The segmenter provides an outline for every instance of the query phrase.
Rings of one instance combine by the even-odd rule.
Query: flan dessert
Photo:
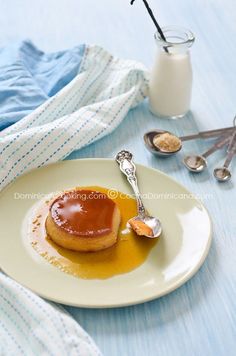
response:
[[[64,231],[57,223],[49,224],[50,215],[53,210],[53,204],[59,197],[51,199],[50,197],[45,198],[34,207],[28,221],[28,235],[31,246],[39,255],[56,268],[75,277],[86,279],[103,279],[110,278],[116,275],[130,272],[142,264],[147,258],[152,249],[160,239],[150,239],[137,237],[133,229],[127,228],[127,224],[137,213],[137,209],[136,202],[134,198],[121,192],[116,191],[112,198],[120,213],[121,221],[118,231],[118,236],[117,241],[112,247],[92,252],[74,250],[62,247],[48,236],[45,225],[45,221],[47,220],[48,229],[55,224],[59,231]],[[96,192],[110,196],[110,189],[98,186],[87,186],[85,187],[77,187],[73,190],[84,190]],[[81,196],[83,202],[86,194]],[[76,207],[71,210],[81,210]],[[88,237],[86,237],[85,245],[87,243]],[[76,234],[77,240],[81,241]],[[94,195],[94,200],[98,197]],[[96,240],[91,241],[96,243]]]
[[[58,197],[51,203],[45,225],[47,234],[50,239],[58,245],[62,247],[70,250],[86,252],[103,250],[115,244],[117,240],[119,226],[121,218],[119,209],[116,203],[112,200],[104,193],[98,192],[93,190],[81,189],[77,189],[65,192]]]

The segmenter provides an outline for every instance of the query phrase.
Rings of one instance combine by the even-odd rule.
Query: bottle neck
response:
[[[173,55],[189,55],[190,53],[189,48],[183,47],[185,48],[176,47],[178,48],[172,47],[162,47],[158,46],[157,51],[158,49],[158,53],[162,53],[170,56]]]
[[[162,29],[165,36],[165,40],[161,37],[159,33],[155,33],[154,37],[159,50],[167,54],[167,55],[176,54],[186,54],[190,51],[189,50],[193,44],[195,39],[193,33],[187,29],[181,28],[174,26],[170,26],[172,27],[165,27]]]

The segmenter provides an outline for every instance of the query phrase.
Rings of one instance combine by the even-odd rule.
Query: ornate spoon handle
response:
[[[122,150],[117,154],[116,159],[122,172],[127,178],[127,179],[131,186],[135,194],[136,199],[137,203],[138,215],[142,217],[145,216],[145,208],[142,201],[138,186],[136,174],[136,168],[132,160],[133,156],[131,152],[124,150]]]

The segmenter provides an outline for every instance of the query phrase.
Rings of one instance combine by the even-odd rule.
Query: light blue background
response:
[[[210,253],[204,265],[195,277],[178,290],[161,299],[138,306],[107,310],[91,310],[76,308],[67,308],[71,313],[95,340],[105,356],[171,356],[196,355],[209,356],[234,355],[236,347],[235,305],[236,289],[235,257],[236,253],[236,219],[235,178],[229,183],[219,185],[212,176],[212,168],[223,162],[224,152],[220,152],[209,158],[209,170],[198,176],[189,174],[184,168],[181,162],[183,155],[189,152],[202,152],[207,149],[209,142],[193,142],[184,144],[184,151],[177,156],[164,161],[150,155],[143,146],[142,137],[146,130],[157,127],[169,129],[179,134],[186,134],[201,130],[229,126],[236,111],[236,0],[150,0],[150,4],[158,15],[161,25],[176,24],[190,28],[196,34],[196,42],[192,50],[194,73],[194,87],[192,107],[192,113],[180,121],[163,121],[150,114],[146,103],[131,111],[120,127],[111,135],[80,151],[72,154],[70,158],[93,157],[113,157],[119,149],[126,148],[135,152],[135,161],[163,170],[175,178],[196,194],[201,194],[212,217],[214,226],[214,237]],[[82,43],[95,43],[103,46],[118,56],[140,60],[148,66],[152,64],[155,53],[155,45],[153,39],[154,28],[144,9],[141,0],[136,0],[135,6],[131,7],[128,0],[33,0],[0,0],[0,47],[14,40],[29,38],[41,49],[48,51],[61,50]],[[236,177],[236,168],[232,171]]]

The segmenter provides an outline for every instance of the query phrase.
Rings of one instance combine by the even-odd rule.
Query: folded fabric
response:
[[[22,355],[29,356],[36,356],[47,355],[56,356],[60,355],[83,356],[102,356],[92,339],[88,335],[71,316],[62,308],[51,303],[45,301],[0,272],[0,355],[9,356],[18,356]]]
[[[38,167],[63,159],[73,151],[93,142],[108,134],[117,127],[129,110],[143,100],[146,95],[148,82],[147,73],[144,67],[137,62],[115,58],[103,49],[97,46],[79,46],[70,51],[47,55],[37,50],[29,41],[0,51],[0,124],[3,129],[0,133],[0,190],[19,176],[29,170]],[[1,303],[0,320],[0,354],[14,355],[12,354],[40,355],[44,354],[57,355],[59,349],[61,354],[69,355],[98,355],[99,351],[85,332],[65,312],[46,302],[0,273],[0,299]],[[28,344],[25,336],[28,335]]]
[[[48,54],[39,50],[29,41],[16,42],[0,49],[0,131],[18,121],[55,94],[72,80],[79,72],[81,62],[85,49],[84,45],[77,46],[72,49]]]
[[[130,109],[144,99],[147,89],[147,78],[145,70],[142,65],[133,61],[116,59],[103,49],[97,46],[85,47],[85,49],[80,66],[79,74],[68,84],[56,94],[41,105],[31,113],[13,125],[0,132],[0,190],[20,175],[33,168],[39,167],[65,158],[73,151],[91,143],[106,135],[115,129]],[[32,101],[37,98],[32,97]]]

